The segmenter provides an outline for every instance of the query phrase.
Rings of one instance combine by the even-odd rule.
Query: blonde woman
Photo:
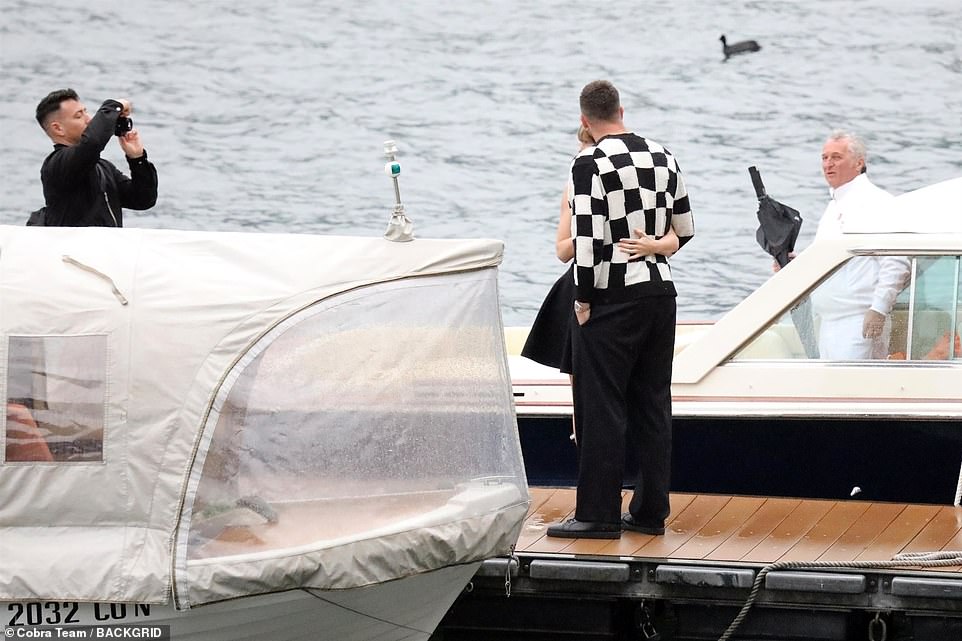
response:
[[[571,374],[570,332],[573,318],[574,284],[573,268],[569,268],[554,284],[547,294],[531,327],[521,354],[527,358],[565,373]],[[566,183],[560,207],[560,213],[556,234],[556,254],[561,263],[570,263],[574,255],[574,248],[571,231],[571,211],[568,195],[569,187]],[[580,127],[577,135],[580,145],[579,152],[596,143],[584,127]]]

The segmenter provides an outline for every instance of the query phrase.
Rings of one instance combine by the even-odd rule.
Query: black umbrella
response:
[[[794,250],[795,243],[803,220],[798,211],[773,199],[767,194],[757,167],[751,166],[749,172],[759,202],[757,216],[760,225],[756,232],[756,239],[759,245],[775,259],[780,267],[786,266],[791,259],[790,255]],[[808,358],[818,358],[818,351],[809,299],[807,295],[791,312],[792,320],[795,325]]]
[[[802,223],[802,219],[798,211],[775,200],[767,194],[758,170],[753,165],[749,171],[759,204],[757,214],[760,225],[756,232],[756,239],[760,246],[776,259],[780,267],[787,265],[790,260],[789,254],[794,250],[794,246]]]

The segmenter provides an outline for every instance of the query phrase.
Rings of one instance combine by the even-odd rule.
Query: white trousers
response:
[[[819,328],[819,355],[821,359],[832,360],[857,360],[880,359],[886,359],[890,330],[890,323],[887,317],[882,334],[876,338],[864,338],[862,334],[864,317],[860,315],[827,320],[822,317]]]

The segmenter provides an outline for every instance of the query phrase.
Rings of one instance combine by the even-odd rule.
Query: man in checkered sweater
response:
[[[671,439],[671,406],[670,387],[676,317],[675,290],[666,256],[658,253],[662,238],[672,230],[680,247],[695,235],[685,184],[673,155],[661,145],[625,130],[618,90],[608,81],[595,81],[585,86],[580,97],[581,121],[598,143],[582,151],[572,162],[570,185],[576,293],[572,339],[574,415],[579,431],[580,463],[575,518],[548,527],[548,535],[572,538],[619,538],[622,528],[650,534],[663,534],[669,506]],[[621,515],[621,490],[628,441],[637,449],[639,472],[628,513]]]

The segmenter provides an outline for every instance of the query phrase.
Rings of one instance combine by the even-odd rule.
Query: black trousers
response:
[[[618,524],[621,517],[621,491],[624,474],[626,448],[630,446],[638,453],[639,471],[629,509],[635,519],[659,523],[668,516],[671,448],[671,379],[676,317],[675,296],[652,296],[625,303],[592,305],[589,321],[583,326],[573,323],[572,340],[574,417],[578,429],[580,456],[575,519]]]

